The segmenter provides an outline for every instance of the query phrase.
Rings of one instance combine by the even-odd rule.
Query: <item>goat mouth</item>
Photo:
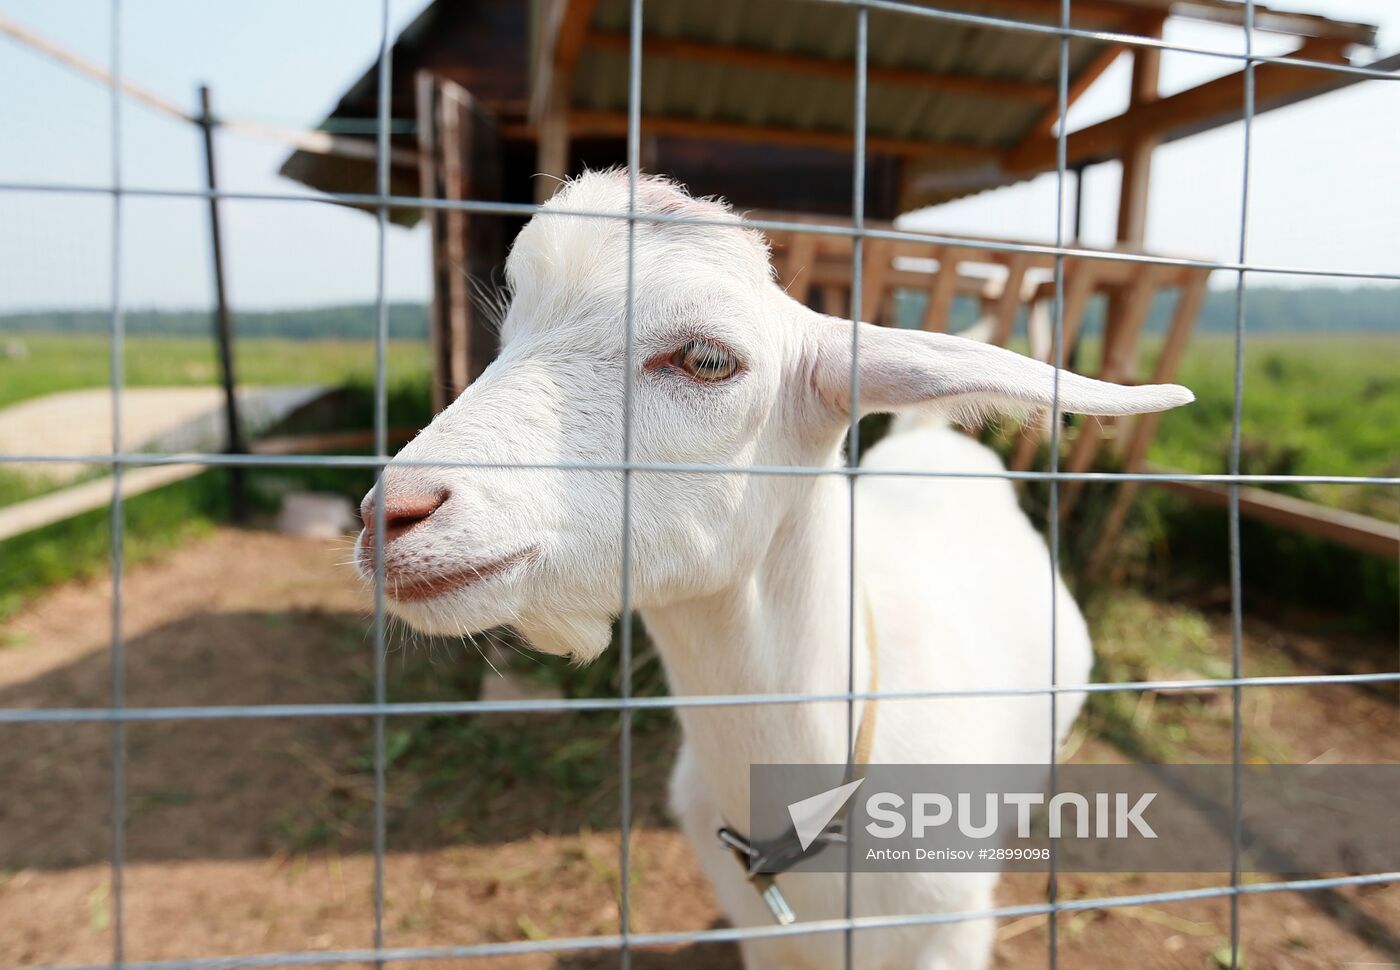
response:
[[[490,560],[476,562],[442,573],[427,575],[406,575],[396,570],[386,577],[385,593],[393,600],[402,603],[420,602],[478,585],[537,558],[539,547],[530,547],[515,553]]]

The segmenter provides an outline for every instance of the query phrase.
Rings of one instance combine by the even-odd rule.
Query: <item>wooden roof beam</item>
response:
[[[1133,49],[1125,45],[1111,44],[1104,47],[1070,84],[1067,93],[1067,108],[1072,107],[1077,101],[1108,69],[1124,52]],[[1160,38],[1166,15],[1156,11],[1137,17],[1121,28],[1121,32],[1145,37]],[[1032,131],[1032,135],[1042,135],[1050,133],[1059,119],[1058,91],[1046,112],[1041,115]]]
[[[546,201],[570,173],[571,150],[567,116],[573,74],[599,0],[553,0],[545,8],[541,49],[536,52],[529,118],[536,131],[536,171],[544,177],[535,180],[535,199],[538,204]]]
[[[850,151],[854,144],[853,135],[843,132],[804,130],[776,126],[754,125],[712,120],[647,115],[642,118],[643,134],[790,145]],[[1001,151],[991,147],[869,135],[866,140],[867,151],[903,157],[932,157],[962,159],[972,162],[993,161],[1001,157]],[[626,135],[628,118],[625,112],[575,110],[569,112],[570,133],[575,136]]]
[[[1068,135],[1066,150],[1068,166],[1121,156],[1126,147],[1146,136],[1169,136],[1177,130],[1207,126],[1211,121],[1243,110],[1244,82],[1242,70],[1161,99]],[[1316,69],[1270,62],[1254,66],[1256,104],[1261,111],[1325,84],[1332,79]],[[1031,136],[1005,156],[1002,166],[1011,174],[1028,174],[1053,168],[1056,163],[1056,137],[1045,133]],[[1309,60],[1346,63],[1343,41],[1310,38],[1291,55]]]
[[[567,0],[556,38],[553,58],[556,72],[566,77],[571,76],[583,48],[594,13],[600,0]]]
[[[841,79],[853,79],[855,66],[852,62],[800,54],[730,46],[716,43],[655,36],[643,39],[644,55]],[[870,65],[867,72],[869,82],[916,89],[942,91],[1051,105],[1057,97],[1053,87],[1012,80],[927,71],[919,69]],[[628,34],[590,31],[584,46],[625,54],[629,49]]]

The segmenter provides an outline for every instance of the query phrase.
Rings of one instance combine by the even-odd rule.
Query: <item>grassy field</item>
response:
[[[1249,474],[1400,475],[1400,336],[1369,335],[1287,336],[1249,337],[1246,345],[1241,435],[1241,469]],[[1183,363],[1178,380],[1196,391],[1197,404],[1165,414],[1149,457],[1161,466],[1195,472],[1226,472],[1233,402],[1234,348],[1232,337],[1198,336]],[[1291,489],[1307,498],[1392,520],[1400,516],[1400,498],[1393,489],[1363,486],[1301,486]]]
[[[1253,336],[1247,347],[1243,420],[1243,470],[1257,473],[1349,475],[1400,474],[1400,336]],[[1197,392],[1197,404],[1166,414],[1150,457],[1158,465],[1195,472],[1218,472],[1226,469],[1233,402],[1233,342],[1229,337],[1201,336],[1192,345],[1178,379]],[[248,383],[323,383],[356,389],[345,423],[367,427],[374,366],[374,345],[366,341],[295,341],[258,338],[238,342],[239,380]],[[106,556],[105,513],[94,513],[0,545],[0,580],[6,590],[0,616],[28,591],[102,567]],[[22,342],[28,356],[0,357],[0,407],[45,393],[107,384],[109,342],[98,336],[28,335],[7,339]],[[223,492],[212,472],[129,503],[127,515],[141,517],[147,542],[132,555],[147,555],[224,517]],[[130,386],[207,384],[217,380],[217,368],[210,340],[133,335],[126,344],[126,381]],[[391,424],[415,424],[425,416],[428,350],[423,342],[401,341],[390,345]],[[1157,531],[1149,543],[1187,548],[1194,530],[1213,542],[1220,530],[1210,513],[1176,507],[1177,500],[1148,491],[1138,509]],[[1357,586],[1375,590],[1374,599],[1393,616],[1393,564],[1362,563],[1359,577],[1331,561],[1336,550],[1289,547],[1289,562],[1311,558],[1326,575],[1337,577],[1338,596],[1355,597]],[[1400,517],[1400,499],[1394,488],[1371,486],[1294,486],[1285,490],[1327,503],[1389,519]],[[367,482],[302,470],[292,475],[306,485],[360,494]],[[44,488],[0,470],[0,505],[20,500]],[[1298,583],[1308,586],[1310,571],[1300,569]]]
[[[48,393],[109,385],[110,341],[101,335],[25,335],[7,337],[3,342],[21,344],[28,355],[0,356],[0,407]],[[372,341],[299,341],[263,338],[238,341],[235,352],[238,381],[256,384],[372,384],[375,358]],[[212,340],[174,337],[130,336],[125,341],[125,382],[131,386],[164,386],[214,384],[220,379]],[[428,345],[420,341],[392,341],[388,353],[389,380],[392,385],[406,380],[427,381]]]
[[[1252,336],[1247,345],[1242,422],[1242,469],[1252,473],[1340,475],[1400,475],[1400,337],[1366,335]],[[1224,472],[1227,468],[1233,400],[1233,338],[1206,334],[1194,340],[1177,379],[1196,391],[1196,404],[1165,414],[1149,459],[1164,467],[1195,472]],[[48,393],[109,384],[109,340],[103,336],[41,334],[9,337],[24,353],[0,357],[0,407]],[[239,381],[252,384],[310,383],[373,388],[374,346],[370,341],[304,341],[258,338],[240,340],[236,349]],[[129,387],[212,384],[219,378],[214,348],[210,340],[177,337],[133,336],[126,340],[125,380]],[[1288,490],[1322,502],[1389,519],[1400,516],[1400,501],[1391,488],[1357,486],[1297,486]],[[388,354],[389,383],[395,399],[426,400],[428,348],[422,341],[393,341]],[[37,486],[14,480],[0,469],[0,506],[35,494]],[[391,406],[391,423],[410,423],[422,416],[404,411],[401,417]],[[1084,356],[1093,360],[1096,350],[1086,346]]]
[[[1396,474],[1400,463],[1400,336],[1336,335],[1313,337],[1291,335],[1251,337],[1247,345],[1243,418],[1244,460],[1247,471],[1324,474]],[[1165,415],[1151,456],[1155,463],[1201,473],[1225,470],[1233,400],[1233,339],[1209,334],[1195,339],[1177,378],[1197,392],[1197,404]],[[239,381],[256,384],[311,383],[370,385],[374,375],[374,347],[367,341],[298,341],[260,338],[240,340],[236,349]],[[28,356],[0,357],[0,407],[45,393],[107,385],[109,380],[109,342],[105,337],[81,335],[25,335],[11,338],[23,344]],[[212,341],[200,339],[135,336],[126,338],[125,381],[131,386],[212,384],[219,378]],[[426,383],[428,350],[422,341],[393,341],[388,349],[389,384]]]

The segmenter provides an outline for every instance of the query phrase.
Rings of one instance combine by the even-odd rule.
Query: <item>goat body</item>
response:
[[[870,476],[856,482],[857,563],[855,604],[868,595],[878,632],[881,687],[903,691],[953,691],[1043,687],[1051,683],[1051,566],[1045,544],[1028,524],[1006,479]],[[716,596],[642,613],[676,691],[689,694],[806,692],[828,695],[848,689],[848,483],[834,476],[806,482],[763,566]],[[714,837],[722,823],[747,825],[750,763],[840,763],[848,742],[844,702],[678,709],[685,739],[671,784],[673,808],[731,920],[740,925],[768,925],[773,920],[739,865]],[[1053,741],[1049,695],[882,701],[872,761],[891,764],[1046,763],[1078,712],[1081,696],[1059,697]],[[861,931],[854,938],[858,966],[877,968],[978,968],[989,960],[994,923],[986,919],[912,928]],[[974,913],[992,909],[996,874],[915,872],[854,875],[854,914]],[[865,468],[996,474],[1004,470],[997,455],[959,432],[932,422],[896,432],[869,452]],[[749,967],[841,967],[841,938],[826,934],[744,942]],[[1061,582],[1055,582],[1058,683],[1085,683],[1090,668],[1090,643],[1083,619]],[[778,880],[801,919],[838,918],[844,913],[845,874],[794,873]],[[868,676],[868,646],[857,623],[857,685]]]
[[[628,234],[631,185],[620,173],[590,173],[567,185],[520,234],[506,266],[512,291],[498,360],[390,463],[377,487],[384,492],[384,567],[391,610],[422,630],[467,634],[511,623],[538,649],[588,661],[604,651],[620,601],[624,508],[628,508],[632,593],[677,694],[844,693],[848,686],[850,609],[868,598],[879,639],[880,687],[930,691],[1043,688],[1051,682],[1052,616],[1059,683],[1087,681],[1091,647],[1082,617],[1053,571],[1045,545],[1020,511],[999,459],[933,414],[1061,407],[1093,415],[1168,409],[1192,398],[1177,386],[1115,387],[962,338],[858,325],[859,355],[852,354],[852,324],[821,316],[789,299],[773,281],[764,241],[719,203],[693,198],[663,179],[636,183],[636,232]],[[740,866],[715,838],[721,824],[747,825],[752,763],[844,763],[849,745],[845,701],[678,708],[684,739],[671,787],[675,813],[736,926],[772,922]],[[882,701],[872,761],[882,763],[1046,763],[1083,700],[1061,693],[1053,714],[1048,693]],[[861,968],[979,968],[990,958],[992,922],[974,919],[858,932],[854,941]],[[991,908],[994,874],[904,873],[854,876],[856,915],[975,913]],[[852,483],[836,471],[851,413],[913,411],[864,460],[865,469],[972,477],[867,476]],[[841,936],[815,933],[744,942],[749,967],[842,967]],[[844,913],[845,875],[792,872],[779,882],[802,920],[837,918]],[[871,656],[857,623],[854,684],[866,684]],[[622,448],[624,387],[631,382],[631,450]],[[803,474],[759,474],[725,469],[778,466],[809,468]],[[367,574],[373,574],[369,529],[357,547]],[[617,472],[623,457],[667,471]],[[373,523],[374,492],[361,511]]]

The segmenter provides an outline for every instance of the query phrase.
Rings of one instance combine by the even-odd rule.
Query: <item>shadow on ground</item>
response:
[[[665,951],[653,950],[633,950],[629,958],[629,966],[637,970],[710,970],[714,968],[738,968],[742,966],[739,947],[732,943],[700,943]],[[617,970],[623,965],[618,952],[589,951],[562,957],[556,963],[557,970]]]
[[[373,741],[370,719],[291,717],[129,723],[127,727],[127,858],[132,862],[187,859],[238,859],[308,851],[361,852],[371,847]],[[420,851],[453,844],[513,841],[536,835],[615,829],[618,817],[617,717],[609,713],[457,716],[390,718],[386,727],[388,836],[394,851]],[[128,704],[141,707],[286,704],[368,701],[373,692],[364,618],[349,612],[191,614],[126,642]],[[111,726],[103,724],[9,725],[0,754],[0,832],[0,869],[63,868],[105,861],[110,855]],[[469,699],[485,663],[460,644],[422,643],[389,657],[391,700]],[[0,708],[101,706],[109,695],[110,663],[104,650],[0,690]],[[634,812],[639,826],[664,824],[664,782],[673,742],[667,717],[635,718]]]
[[[130,960],[153,960],[364,947],[373,940],[372,725],[367,718],[278,718],[129,724],[125,941]],[[618,921],[618,718],[606,713],[388,718],[384,935],[388,946],[446,946],[613,935]],[[333,568],[338,550],[274,536],[224,530],[126,574],[128,703],[141,707],[358,702],[372,697],[369,624]],[[0,961],[8,965],[100,963],[112,953],[109,884],[112,729],[104,724],[5,725],[0,736]],[[0,707],[104,706],[110,685],[108,586],[99,582],[54,593],[5,630],[0,645]],[[639,933],[713,927],[719,912],[688,848],[661,808],[676,736],[669,715],[634,716],[632,914]],[[1316,894],[1279,893],[1241,900],[1242,932],[1251,966],[1312,967],[1395,959],[1396,886]],[[1244,705],[1248,750],[1275,751],[1285,760],[1391,760],[1398,757],[1394,698],[1337,686],[1250,691]],[[1062,961],[1079,966],[1118,966],[1127,952],[1142,969],[1210,965],[1229,927],[1225,900],[1064,914],[1059,933]],[[1082,745],[1077,760],[1122,760],[1130,739],[1168,741],[1190,759],[1208,760],[1229,749],[1228,691],[1099,710],[1083,722],[1101,730]],[[390,698],[409,701],[473,698],[486,665],[459,643],[420,641],[394,647],[388,663]],[[1189,649],[1162,652],[1174,612],[1152,608],[1123,619],[1117,652],[1131,679],[1177,676],[1178,661],[1228,658],[1228,625],[1206,617]],[[1344,649],[1352,671],[1387,662],[1342,641],[1250,616],[1245,630],[1250,673],[1308,673],[1333,666]],[[1207,886],[1219,877],[1065,875],[1059,889],[1068,900]],[[1047,945],[1045,921],[1029,917],[1000,925],[997,966],[1044,966]],[[713,944],[633,952],[632,966],[657,970],[738,966],[737,948]],[[479,962],[500,970],[593,969],[620,965],[616,952],[583,951],[571,954],[518,954]],[[1044,901],[1043,875],[1005,879],[998,902],[1014,906]],[[518,670],[538,670],[533,660],[505,653]],[[1120,747],[1109,747],[1105,725],[1118,727]]]

